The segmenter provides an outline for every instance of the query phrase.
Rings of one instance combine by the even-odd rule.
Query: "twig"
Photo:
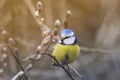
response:
[[[55,61],[59,67],[61,67],[71,79],[71,80],[75,80],[74,79],[68,70],[58,61],[55,57],[48,53],[45,53],[45,55],[47,55]]]
[[[11,80],[16,80],[24,75],[24,72],[23,71],[19,71]]]
[[[85,80],[82,75],[79,74],[77,70],[73,68],[70,64],[68,64],[69,68],[81,79],[79,80]]]
[[[68,28],[69,24],[68,24],[71,19],[72,14],[70,10],[67,10],[66,16],[65,19],[63,23],[63,26],[66,30]]]
[[[41,34],[45,35],[43,33],[46,32],[48,33],[52,31],[51,30],[46,24],[43,23],[44,20],[42,19],[44,18],[40,19],[39,14],[41,11],[40,10],[36,10],[33,5],[31,1],[32,0],[25,0],[25,2],[28,7],[28,8],[33,16],[37,24],[40,26],[41,30],[42,31],[44,32]],[[38,15],[35,15],[35,12],[38,11]],[[43,6],[41,5],[42,6],[37,5],[37,8],[41,7]],[[38,3],[39,3],[39,2],[38,1]],[[38,7],[38,6],[39,6],[40,7]],[[46,34],[46,33],[45,33],[45,34]]]
[[[27,80],[28,80],[28,78],[26,74],[25,75],[25,71],[19,59],[16,55],[17,53],[18,55],[18,53],[15,47],[12,47],[15,45],[10,45],[10,43],[8,41],[9,38],[7,32],[4,30],[2,30],[2,33],[3,41],[5,45],[8,49],[13,58],[15,59],[20,68],[24,73],[24,78]],[[15,43],[13,39],[12,41],[11,37],[10,40],[12,44]]]
[[[11,54],[16,61],[20,68],[24,73],[24,76],[26,80],[28,80],[28,78],[26,74],[25,75],[25,71],[19,59],[17,59],[19,58],[15,56],[9,44],[8,45],[6,41],[6,46],[7,46]]]

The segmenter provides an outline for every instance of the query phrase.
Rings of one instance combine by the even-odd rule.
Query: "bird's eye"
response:
[[[62,41],[68,38],[73,37],[76,35],[72,35],[74,36],[69,36],[62,38],[61,37],[61,41]]]
[[[69,38],[70,38],[70,36],[64,38],[60,38],[63,40]]]

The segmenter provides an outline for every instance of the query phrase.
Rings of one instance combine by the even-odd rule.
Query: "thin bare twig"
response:
[[[78,71],[69,64],[68,65],[73,72],[81,79],[79,80],[85,80],[82,75],[79,74]]]
[[[63,26],[66,30],[68,28],[69,24],[69,22],[71,19],[72,14],[70,10],[67,10],[65,19],[63,23]]]
[[[20,78],[24,75],[24,72],[23,71],[19,71],[11,80],[16,80]]]
[[[58,61],[55,57],[48,53],[45,53],[45,55],[47,55],[55,61],[59,67],[61,67],[71,79],[71,80],[75,80],[67,69]]]
[[[51,30],[44,22],[43,23],[44,19],[39,17],[39,13],[42,12],[40,10],[36,10],[33,5],[31,1],[32,0],[25,0],[25,2],[28,7],[28,8],[33,16],[37,24],[40,26],[41,30],[42,31],[43,31],[42,35],[45,34],[49,34],[47,33],[51,32]],[[36,17],[35,12],[38,11],[38,15]],[[41,4],[41,6],[42,6],[42,5]]]
[[[8,37],[8,35],[6,31],[4,30],[3,29],[1,34],[2,34],[3,41],[5,45],[8,49],[13,58],[15,59],[20,68],[24,73],[24,78],[27,80],[28,80],[28,78],[26,74],[25,75],[25,71],[19,59],[16,55],[17,53],[18,55],[18,52],[14,45],[10,45],[13,44],[15,44],[14,40]],[[11,43],[7,41],[10,39]]]

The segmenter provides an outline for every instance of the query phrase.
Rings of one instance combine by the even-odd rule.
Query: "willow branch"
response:
[[[81,79],[79,80],[85,80],[82,75],[79,74],[78,71],[69,64],[68,63],[69,68]]]
[[[24,75],[24,72],[23,71],[19,71],[11,80],[16,80],[20,78]]]
[[[9,38],[7,32],[4,30],[2,30],[2,34],[1,32],[2,36],[2,38],[5,45],[8,49],[13,58],[15,59],[20,68],[24,73],[24,78],[27,80],[28,80],[28,78],[26,74],[25,75],[25,71],[19,59],[16,54],[18,54],[17,49],[15,47],[15,41],[13,39]],[[10,42],[9,43],[9,41],[10,41]],[[13,44],[14,44],[14,45],[13,46]]]
[[[46,53],[43,54],[47,55],[55,61],[59,67],[61,67],[71,79],[71,80],[75,80],[67,69],[58,61],[55,57],[50,54]]]
[[[65,19],[63,23],[63,26],[66,30],[69,26],[69,22],[71,19],[72,14],[70,10],[67,10]]]
[[[20,61],[16,55],[14,53],[11,48],[9,44],[6,43],[8,42],[5,42],[7,47],[8,47],[9,50],[11,54],[16,61],[20,68],[24,73],[24,76],[26,80],[28,80],[28,78],[26,74],[25,75],[25,71]]]
[[[35,8],[32,3],[31,0],[25,0],[25,2],[28,7],[28,8],[33,16],[37,24],[41,27],[41,32],[42,30],[43,34],[46,34],[52,31],[51,30],[44,22],[43,24],[44,18],[40,18],[39,15],[40,17],[39,13],[42,11],[40,10],[35,9]],[[35,15],[35,12],[37,12],[37,15]],[[42,6],[42,5],[41,4],[41,6]],[[37,8],[38,8],[38,7],[37,6]]]

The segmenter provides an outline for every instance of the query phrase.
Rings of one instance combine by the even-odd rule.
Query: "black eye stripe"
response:
[[[71,45],[76,44],[76,36],[74,35],[72,36],[70,36],[63,38],[60,39],[60,44],[65,45]],[[64,43],[64,40],[68,38],[70,38],[71,37],[75,37],[75,39],[74,43],[70,44],[68,44]]]
[[[61,40],[67,39],[68,38],[76,36],[74,35],[72,36],[68,36],[64,38],[61,38]]]

